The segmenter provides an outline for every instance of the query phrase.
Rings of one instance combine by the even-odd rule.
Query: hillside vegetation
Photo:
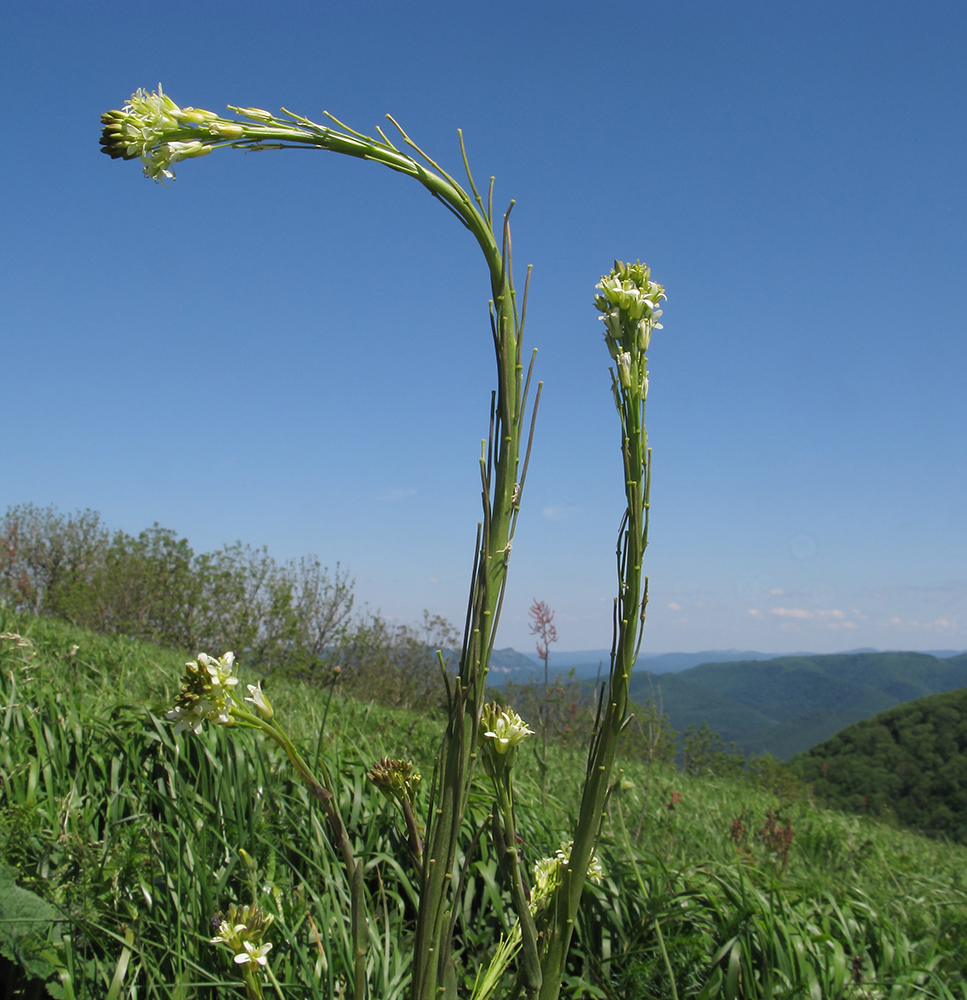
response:
[[[811,782],[817,796],[830,806],[891,818],[922,832],[967,845],[967,687],[905,704],[855,724],[789,762],[798,773]]]
[[[0,613],[0,966],[11,996],[100,999],[242,996],[235,966],[210,940],[212,917],[257,892],[274,917],[269,968],[284,998],[332,998],[341,994],[336,957],[350,946],[350,893],[319,810],[276,750],[243,731],[218,726],[176,737],[165,720],[186,654],[120,636],[103,636],[47,618]],[[670,766],[646,767],[629,759],[612,793],[601,856],[605,878],[588,891],[564,994],[572,998],[755,998],[967,997],[967,851],[855,817],[817,809],[768,768],[749,776],[687,775]],[[367,769],[385,753],[407,757],[425,774],[416,809],[423,810],[443,718],[432,706],[417,713],[354,698],[281,675],[268,680],[275,711],[284,714],[306,757],[323,757],[333,776],[357,855],[364,860],[366,889],[377,902],[366,961],[374,998],[393,1000],[406,996],[416,888],[396,814],[367,779]],[[583,748],[550,745],[544,800],[534,754],[522,753],[518,766],[519,830],[528,864],[554,853],[567,829],[585,759]],[[468,997],[483,956],[512,924],[512,909],[496,878],[497,864],[482,838],[466,860],[454,935],[460,959],[460,995]],[[482,777],[471,796],[470,827],[485,823],[493,793]],[[253,857],[258,872],[245,869],[239,847]]]
[[[922,653],[890,652],[778,657],[771,660],[705,664],[674,674],[633,676],[631,696],[643,704],[653,689],[674,727],[680,730],[705,723],[746,753],[770,754],[781,761],[820,743],[851,724],[905,702],[967,686],[967,653],[945,659]]]
[[[261,675],[286,675],[325,685],[337,670],[340,686],[363,698],[376,696],[404,708],[440,698],[440,668],[434,649],[452,649],[459,635],[445,619],[425,612],[421,627],[387,623],[375,610],[357,605],[353,579],[337,565],[332,572],[312,556],[280,563],[267,550],[238,542],[210,553],[196,552],[187,539],[157,524],[135,535],[107,529],[96,512],[88,510],[65,515],[56,510],[26,504],[9,508],[0,521],[0,608],[67,620],[102,634],[149,640],[167,648],[224,652],[230,649]]]

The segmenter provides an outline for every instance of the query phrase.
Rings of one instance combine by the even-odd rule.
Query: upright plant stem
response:
[[[510,261],[509,210],[505,218],[499,289],[495,289],[491,315],[498,371],[498,388],[491,429],[481,462],[483,512],[461,657],[431,801],[414,969],[412,1000],[456,996],[456,983],[450,956],[451,929],[453,924],[452,885],[461,825],[467,805],[489,661],[503,594],[521,488],[518,476],[524,398],[518,321]]]
[[[515,296],[508,208],[498,239],[493,226],[493,178],[485,205],[471,176],[461,136],[461,151],[472,195],[415,144],[391,117],[407,151],[398,147],[378,128],[379,140],[359,133],[325,113],[332,125],[322,125],[285,110],[281,118],[257,108],[232,108],[246,120],[226,119],[201,109],[181,108],[159,89],[157,93],[136,92],[124,109],[103,114],[102,148],[112,158],[141,159],[146,175],[156,180],[173,177],[172,164],[228,146],[247,150],[317,148],[373,161],[416,179],[457,216],[475,238],[485,257],[490,281],[490,314],[498,377],[489,433],[481,460],[483,517],[479,528],[466,627],[458,675],[450,698],[450,712],[431,796],[413,972],[413,1000],[457,994],[449,951],[453,920],[453,882],[462,820],[467,806],[487,674],[500,609],[527,461],[519,462],[527,392],[521,359],[521,341],[526,311],[526,286],[519,313]],[[344,855],[350,879],[357,870],[351,856]],[[361,1000],[357,976],[356,1000]]]
[[[591,859],[605,813],[618,740],[627,720],[629,681],[638,652],[647,601],[647,579],[643,573],[643,560],[647,544],[650,477],[650,454],[644,420],[647,391],[647,359],[644,353],[661,312],[655,308],[664,291],[649,280],[650,272],[642,265],[627,266],[615,261],[615,268],[599,285],[604,294],[595,298],[598,308],[606,314],[606,340],[618,372],[612,371],[612,390],[621,425],[621,446],[626,506],[617,546],[618,593],[615,603],[614,634],[610,672],[605,701],[601,707],[589,751],[587,770],[567,871],[554,900],[554,919],[543,961],[543,981],[539,1000],[558,1000],[568,952]]]

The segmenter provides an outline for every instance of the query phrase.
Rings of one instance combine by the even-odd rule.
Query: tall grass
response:
[[[154,646],[84,632],[54,621],[0,615],[0,630],[28,637],[31,647],[0,640],[0,864],[14,869],[20,892],[54,906],[25,933],[13,920],[0,878],[0,951],[25,974],[40,976],[53,996],[99,999],[243,996],[230,955],[209,943],[213,914],[252,897],[252,881],[238,848],[255,858],[260,902],[274,914],[268,995],[327,999],[345,994],[337,970],[352,967],[351,889],[330,843],[324,816],[274,748],[214,726],[191,740],[174,737],[163,716],[185,657]],[[591,887],[576,932],[563,995],[575,998],[906,997],[967,998],[967,851],[857,818],[817,810],[805,798],[783,802],[745,780],[690,777],[668,767],[653,771],[647,796],[644,765],[628,760],[612,794],[602,856],[607,878]],[[406,996],[419,882],[409,864],[402,823],[365,777],[367,768],[381,755],[407,756],[428,773],[441,720],[350,700],[327,690],[272,682],[272,704],[287,713],[306,759],[326,758],[374,906],[368,927],[367,975],[376,999]],[[482,830],[488,822],[491,794],[483,781],[471,795],[454,941],[462,995],[468,995],[479,967],[515,919]],[[570,827],[585,761],[581,752],[550,745],[545,803],[541,804],[539,767],[525,749],[518,764],[519,832],[528,863],[554,852]],[[793,831],[787,849],[766,834],[769,810]]]

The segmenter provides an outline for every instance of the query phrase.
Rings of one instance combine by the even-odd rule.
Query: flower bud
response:
[[[639,321],[638,328],[638,349],[641,351],[647,351],[649,346],[652,327],[648,319],[643,318]]]
[[[247,698],[244,700],[255,705],[260,715],[267,721],[271,721],[274,716],[274,711],[269,700],[265,694],[261,689],[261,681],[254,685],[247,685],[247,689],[252,697]]]
[[[248,107],[232,107],[231,109],[252,120],[264,122],[269,122],[273,121],[274,117],[271,113],[263,109]]]
[[[214,135],[228,139],[238,139],[244,137],[244,129],[242,125],[235,123],[220,121],[214,121],[209,126],[209,131]]]
[[[181,110],[177,116],[180,120],[194,124],[199,124],[208,121],[216,120],[218,116],[212,112],[202,109],[197,109],[189,107]]]
[[[422,777],[411,762],[386,756],[374,764],[368,772],[368,778],[388,799],[401,801],[405,798],[414,805],[417,789],[422,781]]]
[[[618,366],[618,373],[621,384],[625,389],[630,389],[632,382],[632,374],[631,372],[632,360],[630,352],[620,352],[616,359]]]

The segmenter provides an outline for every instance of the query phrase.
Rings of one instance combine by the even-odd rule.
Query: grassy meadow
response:
[[[266,996],[333,999],[346,994],[337,970],[351,967],[351,892],[320,809],[294,776],[284,755],[254,734],[218,726],[176,737],[164,717],[177,691],[186,653],[75,628],[54,619],[0,614],[0,838],[0,976],[11,998],[205,998],[245,996],[229,952],[211,944],[213,916],[253,896],[273,915]],[[756,776],[683,775],[677,768],[625,759],[613,789],[600,857],[605,878],[588,887],[562,996],[577,998],[967,998],[967,850],[857,817],[820,810],[783,773],[764,769]],[[384,754],[411,759],[424,776],[420,802],[425,805],[444,716],[440,710],[410,711],[352,699],[335,689],[269,677],[264,687],[309,761],[322,759],[333,777],[371,901],[366,964],[371,998],[393,1000],[407,996],[416,893],[401,819],[367,778],[367,769]],[[556,851],[569,828],[586,765],[584,750],[551,745],[543,795],[536,756],[525,746],[516,771],[519,832],[529,864]],[[454,934],[463,996],[468,996],[501,934],[512,940],[513,910],[501,886],[487,836],[478,836],[463,863]],[[475,833],[489,825],[492,785],[480,774],[466,821]],[[492,996],[510,997],[509,973]],[[239,848],[255,859],[256,871],[245,867]]]

